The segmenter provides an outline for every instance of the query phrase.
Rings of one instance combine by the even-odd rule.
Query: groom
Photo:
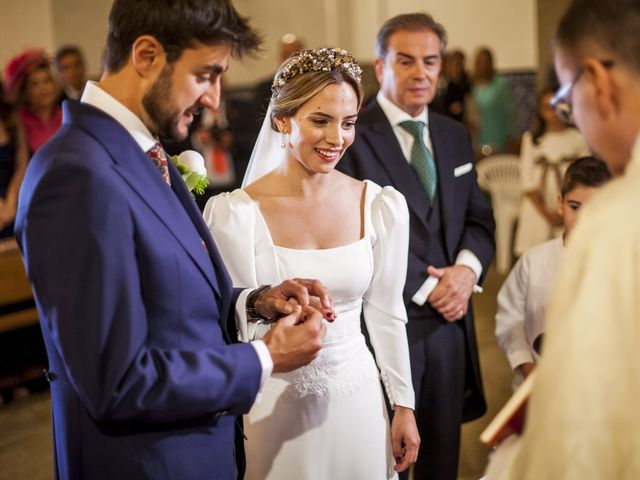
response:
[[[65,102],[64,125],[55,137],[31,160],[21,191],[15,230],[35,294],[49,360],[57,478],[152,479],[236,479],[234,443],[235,416],[248,411],[269,373],[292,369],[309,362],[318,354],[324,334],[320,313],[309,307],[294,307],[286,301],[293,296],[300,305],[308,305],[310,294],[323,300],[325,311],[330,309],[330,297],[318,281],[296,280],[250,292],[234,292],[213,241],[176,168],[168,161],[157,139],[183,139],[192,120],[202,107],[217,108],[221,74],[226,70],[231,53],[240,56],[257,48],[258,37],[227,0],[115,0],[110,14],[104,75],[99,83],[88,83],[81,102]],[[236,329],[233,317],[249,313],[258,318],[286,314],[263,340],[249,344],[231,344]]]

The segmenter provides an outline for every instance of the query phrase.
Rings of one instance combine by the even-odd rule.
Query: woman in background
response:
[[[60,127],[62,123],[62,111],[59,103],[60,89],[50,68],[50,63],[43,50],[39,49],[29,49],[11,59],[5,69],[6,91],[6,100],[18,107],[19,117],[26,134],[30,155],[34,154]]]
[[[475,59],[475,66],[473,74],[473,86],[472,93],[476,114],[476,145],[480,153],[485,156],[497,153],[502,153],[515,150],[516,138],[516,120],[515,105],[511,89],[505,77],[495,73],[493,56],[489,48],[483,47],[477,53]]]
[[[589,154],[589,149],[579,131],[566,125],[556,114],[549,102],[553,96],[553,90],[545,89],[539,94],[538,101],[537,123],[532,130],[523,134],[520,158],[521,174],[521,186],[524,194],[519,217],[514,246],[514,255],[519,256],[530,248],[560,235],[562,231],[562,220],[557,212],[557,198],[560,192],[562,178],[569,164],[575,159]]]
[[[460,50],[453,50],[446,53],[443,59],[443,65],[437,93],[433,101],[429,106],[430,109],[461,122],[466,121],[465,108],[467,103],[467,97],[471,90],[471,84],[465,68],[465,58],[464,53]]]

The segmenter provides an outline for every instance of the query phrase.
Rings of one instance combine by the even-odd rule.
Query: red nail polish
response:
[[[331,321],[335,320],[336,316],[334,312],[328,311],[324,313],[325,318],[329,321]]]

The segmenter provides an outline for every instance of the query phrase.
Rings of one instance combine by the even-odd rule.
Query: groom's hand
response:
[[[256,299],[255,306],[256,311],[264,317],[272,319],[284,315],[288,315],[294,312],[296,306],[299,305],[303,307],[311,306],[320,311],[327,320],[332,321],[336,318],[332,306],[332,299],[328,291],[319,280],[295,278],[287,280],[265,291]]]
[[[269,351],[274,365],[273,372],[284,372],[293,370],[307,364],[317,357],[322,346],[326,328],[323,323],[321,313],[312,307],[303,307],[299,306],[292,307],[294,311],[275,322],[263,340]]]

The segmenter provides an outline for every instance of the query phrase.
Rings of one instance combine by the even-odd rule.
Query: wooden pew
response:
[[[0,243],[0,334],[6,332],[39,323],[36,309],[33,303],[33,293],[24,268],[17,245],[14,239],[2,239]]]
[[[26,274],[16,241],[12,238],[0,240],[0,335],[12,335],[7,332],[38,324],[38,317],[33,298],[32,290]],[[28,382],[42,378],[42,366],[35,365],[26,367],[18,363],[16,370],[4,372],[0,379],[0,391],[13,391],[15,396],[15,388],[24,386]],[[31,348],[43,348],[39,345]]]

